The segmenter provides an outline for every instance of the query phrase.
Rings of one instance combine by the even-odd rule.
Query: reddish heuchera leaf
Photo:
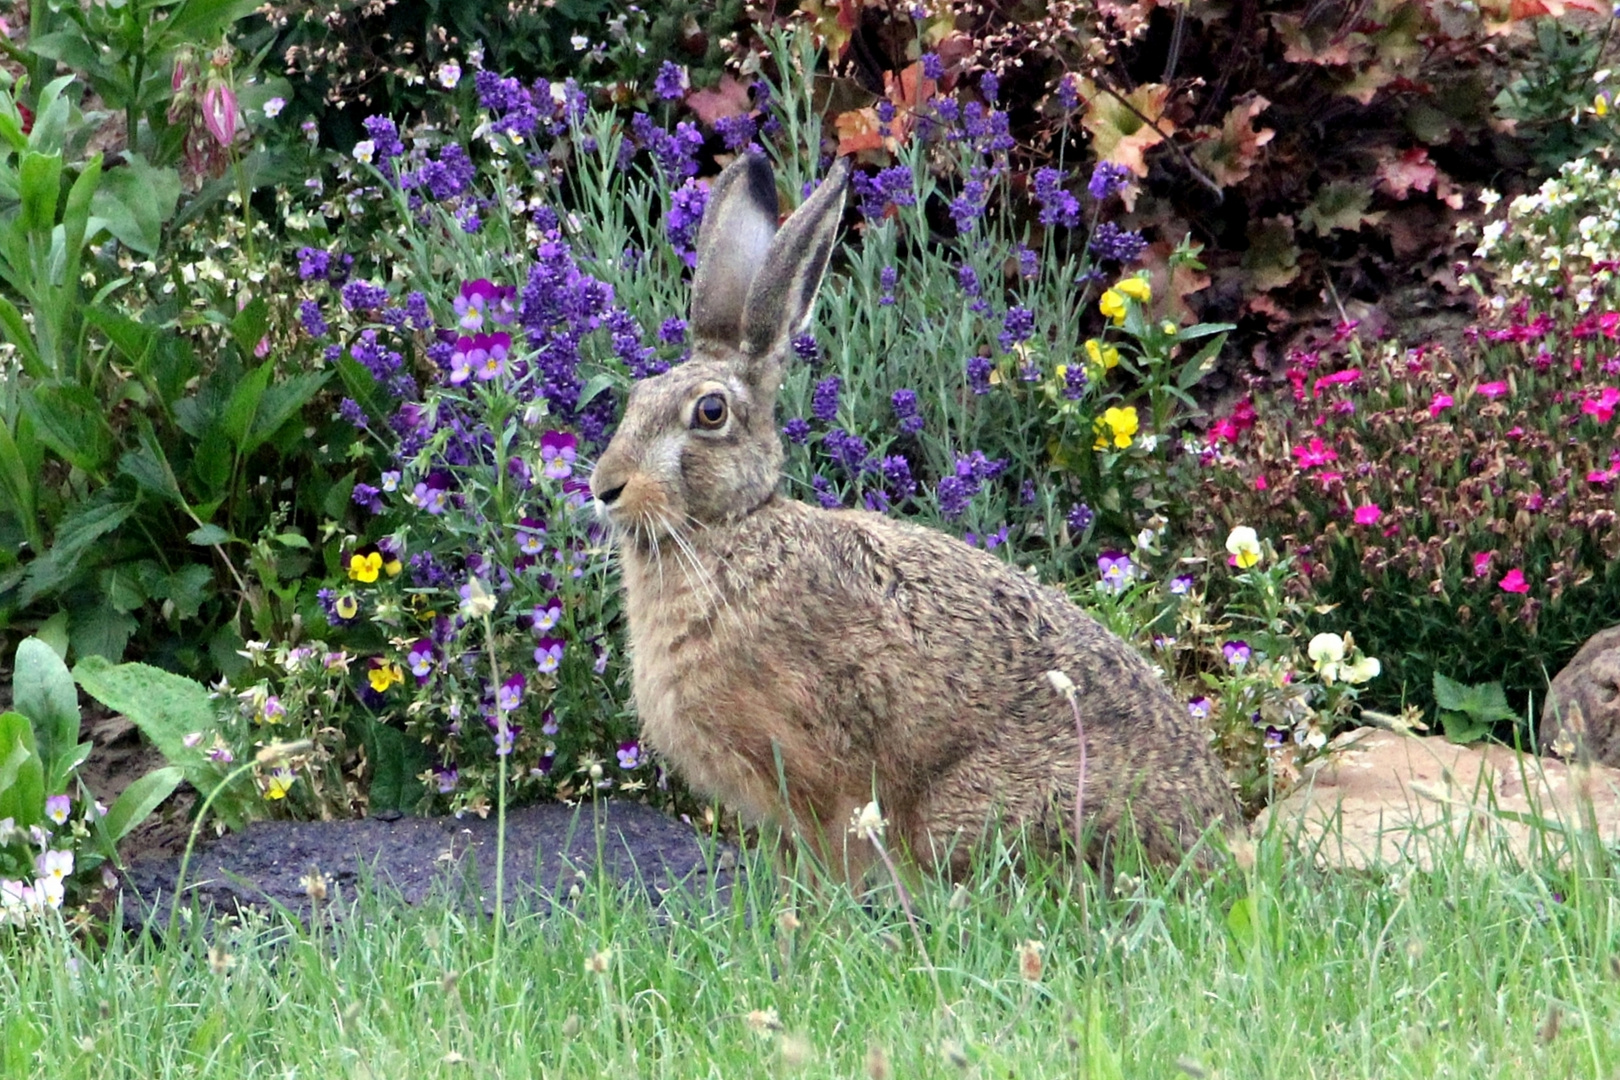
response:
[[[1357,33],[1340,34],[1335,21],[1319,21],[1307,27],[1302,15],[1272,14],[1271,20],[1276,33],[1285,46],[1284,60],[1291,63],[1305,63],[1323,66],[1344,66],[1357,63],[1364,58],[1369,44],[1365,35]]]
[[[801,0],[799,10],[810,16],[812,29],[833,57],[841,61],[847,51],[855,30],[859,24],[861,10],[864,6],[864,0]]]
[[[1249,245],[1242,257],[1241,265],[1252,291],[1261,293],[1288,285],[1296,279],[1300,272],[1298,261],[1300,251],[1295,241],[1295,232],[1292,220],[1286,215],[1250,221],[1247,231]]]
[[[834,125],[839,137],[839,157],[868,151],[885,149],[885,138],[880,133],[880,122],[873,107],[841,112],[834,119]]]
[[[1081,83],[1081,93],[1088,100],[1082,123],[1092,137],[1093,147],[1099,159],[1124,166],[1141,178],[1147,175],[1145,152],[1175,132],[1176,126],[1165,114],[1170,88],[1161,84],[1144,84],[1121,99],[1111,93],[1103,91],[1088,80]]]
[[[920,108],[938,93],[938,83],[923,76],[920,62],[911,64],[897,75],[892,72],[885,72],[886,97],[895,105],[895,118],[889,125],[889,135],[882,134],[882,126],[874,106],[840,113],[834,122],[840,138],[839,151],[841,155],[881,149],[896,152],[910,136]]]
[[[1259,157],[1259,148],[1271,141],[1276,132],[1269,128],[1256,129],[1251,125],[1254,118],[1270,106],[1270,100],[1255,93],[1247,99],[1239,101],[1226,116],[1220,127],[1207,126],[1196,129],[1194,134],[1204,139],[1194,148],[1193,157],[1204,167],[1218,186],[1224,187],[1239,183],[1250,175]]]
[[[712,127],[717,120],[750,112],[752,105],[748,86],[728,74],[724,74],[715,88],[691,91],[686,98],[686,103],[698,117],[705,126]]]
[[[1429,161],[1427,148],[1417,147],[1404,151],[1399,158],[1381,163],[1378,169],[1379,187],[1385,193],[1398,200],[1404,201],[1411,190],[1430,191],[1438,174],[1438,168]]]

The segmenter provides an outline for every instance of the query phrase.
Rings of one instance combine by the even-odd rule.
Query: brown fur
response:
[[[645,738],[689,783],[747,815],[800,831],[830,864],[857,878],[873,855],[846,830],[853,812],[876,796],[899,844],[960,874],[984,831],[1000,824],[1028,828],[1041,845],[1056,848],[1070,829],[1080,763],[1074,713],[1045,673],[1060,670],[1075,683],[1086,732],[1086,825],[1105,838],[1129,818],[1151,858],[1178,859],[1211,823],[1239,821],[1235,800],[1203,734],[1141,656],[1060,594],[949,535],[862,511],[823,511],[777,494],[782,453],[773,409],[786,343],[807,316],[840,213],[844,172],[827,181],[771,240],[775,209],[761,193],[775,190],[763,160],[743,158],[722,174],[700,236],[693,324],[719,328],[729,340],[701,340],[688,363],[634,388],[621,426],[592,475],[592,489],[619,532],[636,702]],[[727,422],[712,432],[697,423],[697,402],[715,393],[726,402]],[[706,295],[706,282],[725,282],[724,295]]]

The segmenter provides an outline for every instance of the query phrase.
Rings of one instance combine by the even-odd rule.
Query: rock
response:
[[[1542,709],[1538,736],[1542,750],[1570,760],[1582,758],[1612,766],[1620,766],[1620,625],[1595,634],[1553,680]]]
[[[1519,863],[1566,861],[1571,847],[1565,836],[1594,826],[1605,845],[1620,843],[1620,770],[1600,765],[1575,765],[1519,753],[1502,745],[1457,746],[1439,738],[1414,736],[1363,727],[1333,739],[1322,757],[1306,767],[1307,777],[1295,791],[1263,812],[1253,825],[1255,836],[1272,827],[1297,832],[1301,843],[1323,867],[1392,868],[1405,864],[1429,869],[1463,844],[1467,858],[1480,861],[1507,852]]]

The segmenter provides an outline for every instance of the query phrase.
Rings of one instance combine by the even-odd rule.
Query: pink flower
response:
[[[1530,587],[1519,568],[1513,568],[1500,580],[1499,587],[1504,591],[1521,594],[1529,592]]]
[[[1482,578],[1489,575],[1492,556],[1491,552],[1478,552],[1473,557],[1473,575],[1477,578]]]
[[[1368,504],[1359,507],[1355,510],[1354,517],[1355,523],[1359,525],[1370,525],[1376,523],[1380,518],[1382,514],[1381,508],[1375,504]]]
[[[1595,417],[1599,423],[1608,423],[1613,417],[1617,406],[1620,406],[1620,389],[1605,387],[1597,396],[1588,398],[1581,404],[1581,412]]]
[[[214,82],[205,90],[202,99],[202,112],[205,127],[222,147],[229,147],[234,141],[237,124],[237,100],[233,90],[223,83]]]
[[[1614,468],[1602,470],[1596,470],[1589,472],[1586,476],[1587,481],[1595,485],[1602,486],[1612,482],[1616,479],[1617,473]]]
[[[1324,490],[1334,483],[1342,479],[1343,474],[1337,471],[1325,470],[1316,474],[1316,479]]]
[[[1268,489],[1268,483],[1264,474],[1257,474],[1254,483],[1254,488],[1258,491],[1263,491]]]
[[[1509,388],[1505,379],[1482,384],[1476,388],[1476,392],[1492,400],[1507,393]]]
[[[1313,437],[1307,445],[1293,448],[1292,453],[1296,457],[1299,468],[1307,470],[1326,464],[1339,458],[1336,451],[1327,445],[1318,437]]]
[[[1353,383],[1360,379],[1361,373],[1360,369],[1350,369],[1324,376],[1316,380],[1312,396],[1320,396],[1325,386],[1336,385],[1345,385]]]
[[[1454,402],[1452,396],[1442,393],[1435,393],[1429,407],[1431,418],[1437,418],[1441,411],[1445,409],[1453,406]]]

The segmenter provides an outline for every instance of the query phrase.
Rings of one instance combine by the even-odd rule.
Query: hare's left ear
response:
[[[782,226],[771,241],[762,266],[750,285],[743,311],[739,347],[747,356],[768,362],[806,324],[825,271],[841,217],[852,163],[847,156],[836,160],[828,176]]]

